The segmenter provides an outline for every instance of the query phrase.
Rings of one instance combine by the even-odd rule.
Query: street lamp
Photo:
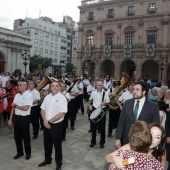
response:
[[[30,58],[30,54],[28,52],[24,51],[21,53],[21,55],[22,59],[26,61],[23,62],[23,64],[25,67],[25,77],[27,73],[26,72],[26,66],[28,65],[27,60],[31,59]]]
[[[157,60],[158,65],[161,72],[161,82],[162,80],[162,74],[163,70],[165,70],[166,65],[167,67],[168,62],[168,58],[166,57],[160,57],[160,60]]]

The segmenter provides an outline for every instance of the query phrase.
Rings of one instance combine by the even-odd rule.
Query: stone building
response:
[[[170,0],[95,0],[84,0],[79,7],[80,11],[79,32],[77,56],[77,73],[89,75],[102,76],[108,75],[116,79],[120,79],[122,76],[122,71],[137,79],[141,77],[146,80],[150,78],[166,83],[170,80],[170,26],[169,22],[170,16]]]
[[[31,42],[29,37],[15,32],[11,30],[4,28],[0,27],[0,73],[3,72],[8,72],[12,73],[15,69],[21,69],[21,70],[24,75],[25,71],[24,61],[22,58],[22,53],[24,53],[24,57],[26,57],[25,53],[29,55],[31,46]],[[29,66],[26,67],[26,71],[28,74],[29,68]],[[27,60],[28,66],[29,64],[29,60]]]

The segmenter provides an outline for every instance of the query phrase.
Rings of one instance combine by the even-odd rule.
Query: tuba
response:
[[[114,92],[112,93],[113,95],[114,96],[110,97],[110,101],[109,106],[110,109],[114,110],[118,109],[119,106],[117,104],[118,97],[115,97],[115,95],[119,96],[124,90],[124,89],[130,81],[134,80],[133,79],[125,73],[123,71],[122,75],[123,73],[123,76],[121,80],[121,84],[115,88]]]

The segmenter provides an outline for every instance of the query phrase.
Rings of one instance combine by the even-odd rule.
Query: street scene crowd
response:
[[[168,86],[164,85],[160,82],[155,82],[150,79],[145,81],[141,78],[138,80],[134,80],[125,74],[120,81],[108,76],[100,77],[93,76],[89,77],[66,75],[60,76],[55,76],[48,74],[40,75],[36,75],[32,73],[24,76],[12,75],[9,73],[0,73],[0,132],[6,128],[11,128],[14,133],[14,138],[16,146],[16,154],[12,159],[18,159],[25,154],[25,159],[28,160],[31,158],[31,139],[32,137],[35,141],[38,137],[40,129],[43,131],[44,145],[44,160],[36,166],[42,167],[52,163],[52,151],[54,146],[56,170],[61,170],[63,158],[62,149],[62,143],[67,139],[66,132],[69,127],[73,132],[75,128],[77,114],[80,109],[82,116],[87,116],[89,120],[89,136],[91,136],[91,141],[89,141],[89,147],[92,148],[96,145],[96,138],[97,132],[100,136],[100,148],[104,149],[107,138],[110,138],[115,132],[115,143],[117,150],[110,153],[104,158],[110,165],[109,170],[125,169],[156,170],[170,170],[168,164],[170,160],[170,90]],[[106,127],[106,113],[109,113],[109,120],[108,127]],[[30,123],[33,130],[33,137],[30,133]],[[84,107],[86,102],[87,108]]]

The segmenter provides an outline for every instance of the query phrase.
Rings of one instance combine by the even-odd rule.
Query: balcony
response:
[[[148,7],[147,12],[149,14],[153,14],[157,13],[157,8],[151,8],[149,9]]]
[[[95,50],[95,46],[91,46],[91,50]],[[82,46],[81,50],[85,50],[85,47],[87,46]]]
[[[106,14],[106,19],[111,19],[115,17],[115,13],[111,14],[113,15]]]
[[[128,12],[127,10],[126,15],[127,16],[134,16],[135,15],[135,11]]]
[[[93,21],[94,20],[94,16],[90,17],[87,17],[87,21]]]

